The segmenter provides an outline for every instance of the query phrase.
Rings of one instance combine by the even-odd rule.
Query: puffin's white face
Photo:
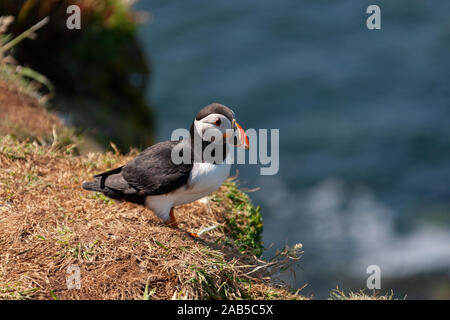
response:
[[[233,128],[232,122],[225,116],[217,113],[213,113],[199,120],[194,120],[194,127],[198,134],[203,140],[213,142],[218,140],[217,138],[220,138],[219,144],[223,143],[223,138],[226,137],[226,134],[232,132]]]

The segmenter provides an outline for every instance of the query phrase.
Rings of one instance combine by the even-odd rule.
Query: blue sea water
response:
[[[260,176],[258,166],[237,166],[242,187],[261,189],[251,194],[252,200],[261,206],[264,220],[264,243],[268,246],[267,257],[286,244],[303,243],[305,252],[292,284],[298,287],[308,283],[303,292],[325,299],[336,284],[344,288],[360,289],[366,287],[366,267],[379,264],[384,278],[407,279],[434,273],[450,282],[450,22],[450,2],[413,0],[381,1],[284,0],[276,1],[231,0],[227,1],[139,1],[134,7],[151,13],[151,20],[140,28],[140,37],[154,69],[148,96],[155,106],[158,139],[168,140],[173,129],[190,126],[193,117],[200,108],[212,102],[219,102],[231,107],[244,128],[280,128],[280,172],[274,176]],[[366,9],[372,3],[381,7],[381,30],[368,30]],[[419,297],[436,297],[433,288],[411,287],[404,293],[401,280],[395,283],[394,292]]]

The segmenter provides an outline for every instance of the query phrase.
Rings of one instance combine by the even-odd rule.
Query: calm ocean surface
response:
[[[335,286],[357,290],[366,287],[366,268],[373,264],[380,266],[382,274],[382,289],[393,289],[399,296],[418,297],[449,297],[449,287],[438,289],[434,286],[408,286],[409,280],[428,275],[450,281],[450,1],[313,1],[256,1],[241,0],[219,1],[139,1],[135,6],[152,14],[151,22],[141,27],[140,34],[153,68],[153,75],[148,95],[155,106],[158,139],[167,140],[174,128],[189,127],[196,111],[211,102],[219,102],[233,108],[243,128],[280,128],[280,172],[274,176],[260,176],[258,165],[237,166],[241,185],[246,188],[260,187],[259,191],[251,193],[252,200],[261,206],[265,223],[264,240],[266,246],[272,245],[265,255],[270,256],[285,244],[303,243],[305,253],[296,270],[296,279],[289,279],[296,286],[308,285],[303,292],[324,299]],[[366,28],[366,7],[371,4],[380,4],[383,30],[371,31]]]

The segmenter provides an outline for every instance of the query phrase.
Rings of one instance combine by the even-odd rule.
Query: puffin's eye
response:
[[[220,126],[221,124],[221,120],[219,117],[215,122],[214,124],[217,126]]]

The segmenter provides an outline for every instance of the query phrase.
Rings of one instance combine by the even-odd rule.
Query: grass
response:
[[[354,292],[350,290],[347,292],[341,289],[337,288],[331,291],[329,299],[332,300],[394,300],[394,295],[392,291],[391,292],[384,295],[381,295],[375,291],[371,293],[366,293],[366,291],[365,290],[361,290],[357,292]]]
[[[253,216],[256,212],[237,188],[235,182],[229,181],[213,196],[224,201],[195,202],[175,209],[175,213],[183,230],[190,231],[202,230],[211,226],[219,226],[202,234],[201,239],[192,239],[183,231],[167,227],[160,222],[153,213],[140,206],[109,199],[100,194],[86,192],[79,185],[100,170],[108,170],[111,164],[123,164],[135,154],[121,155],[115,152],[95,153],[80,156],[74,153],[70,146],[58,148],[33,142],[23,141],[9,135],[0,137],[0,232],[0,287],[2,298],[17,299],[141,299],[256,299],[270,298],[299,299],[305,298],[286,287],[272,282],[268,262],[256,258],[253,251],[262,249],[259,239],[261,228],[253,226],[246,228],[243,221],[261,221]],[[82,277],[82,286],[80,290],[69,290],[66,286],[66,268],[73,264],[80,266]],[[236,223],[230,227],[229,221],[234,219]]]
[[[4,64],[0,64],[0,115],[0,134],[9,134],[16,137],[21,140],[27,139],[34,140],[42,144],[52,144],[56,147],[61,147],[81,142],[82,137],[77,133],[75,129],[66,127],[60,119],[46,108],[37,89],[36,85],[23,79],[20,75],[15,74],[11,69],[12,67]]]
[[[39,85],[35,82],[30,80],[25,77],[19,72],[17,70],[14,66],[7,64],[0,64],[0,80],[12,85],[23,94],[35,99],[41,102],[45,102],[46,98],[39,92]]]
[[[263,230],[263,222],[259,207],[255,207],[251,202],[247,194],[239,190],[237,184],[231,180],[224,183],[227,190],[225,195],[227,199],[231,200],[230,206],[231,210],[231,215],[228,216],[226,220],[226,227],[232,235],[236,244],[241,252],[248,252],[260,257],[263,252],[263,244],[261,239],[261,235]]]
[[[75,129],[64,126],[59,118],[47,110],[48,101],[54,94],[53,84],[43,75],[30,68],[17,65],[13,57],[8,55],[12,48],[24,40],[33,37],[35,32],[48,23],[49,18],[47,17],[38,22],[14,38],[7,30],[10,25],[14,20],[14,16],[0,16],[0,115],[0,134],[10,134],[20,139],[32,139],[42,143],[52,143],[56,146],[66,146],[72,144],[82,144],[81,135]],[[48,94],[42,94],[41,87],[47,87]]]
[[[53,113],[47,109],[43,103],[35,96],[40,96],[31,85],[25,83],[21,83],[20,77],[15,80],[4,78],[1,75],[4,70],[9,67],[0,64],[0,135],[9,135],[22,141],[27,140],[36,142],[42,145],[49,145],[56,149],[64,147],[66,151],[84,152],[93,140],[87,139],[79,132],[76,129],[65,126],[61,120]],[[8,152],[10,157],[22,157],[12,152]],[[66,149],[67,146],[71,146],[74,150]]]
[[[116,202],[112,199],[107,197],[103,194],[98,192],[94,192],[90,194],[89,193],[89,198],[93,199],[98,200],[108,205],[112,205]]]
[[[25,289],[21,288],[21,284],[19,281],[18,283],[14,283],[9,285],[5,285],[4,287],[0,289],[0,299],[7,300],[27,300],[32,299],[35,294],[39,291],[39,288],[37,287]]]
[[[12,37],[11,33],[6,33],[9,26],[14,20],[14,16],[0,16],[0,79],[12,84],[17,88],[30,97],[44,102],[54,94],[54,88],[51,82],[43,75],[30,68],[17,65],[5,62],[3,61],[15,61],[12,57],[7,55],[7,53],[23,40],[31,38],[35,35],[35,32],[47,24],[50,18],[46,17],[32,26],[16,37]],[[44,85],[49,91],[49,95],[45,95],[40,94],[38,88]]]

